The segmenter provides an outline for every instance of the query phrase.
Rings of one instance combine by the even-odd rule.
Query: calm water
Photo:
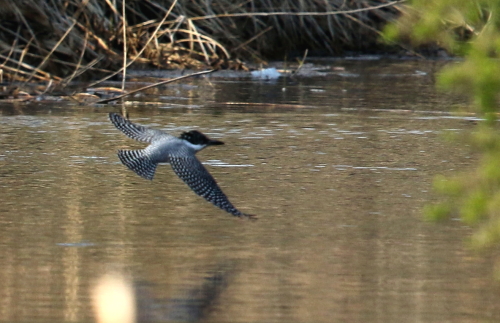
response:
[[[271,83],[240,79],[191,80],[138,97],[127,108],[132,121],[177,133],[194,128],[226,142],[225,146],[210,147],[198,154],[231,200],[241,211],[259,215],[258,222],[242,221],[227,214],[195,195],[174,175],[169,165],[159,166],[154,182],[145,181],[120,164],[115,150],[145,146],[122,135],[107,119],[108,112],[120,112],[120,106],[91,107],[64,105],[1,106],[0,112],[0,322],[94,322],[88,288],[107,270],[122,271],[136,280],[141,300],[152,321],[184,320],[167,314],[169,307],[196,309],[198,305],[189,305],[192,299],[214,298],[203,318],[213,322],[491,322],[500,320],[500,288],[491,279],[492,261],[465,248],[463,241],[471,231],[457,220],[436,224],[421,221],[421,208],[436,197],[431,192],[432,177],[472,167],[475,158],[467,148],[443,140],[443,133],[471,130],[473,120],[443,114],[460,100],[433,92],[434,73],[442,63],[424,62],[367,62],[339,61],[332,65],[345,67],[344,71],[332,73],[331,65],[320,69],[329,75]]]

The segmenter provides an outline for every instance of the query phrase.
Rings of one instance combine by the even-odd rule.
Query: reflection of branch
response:
[[[147,89],[170,83],[190,77],[202,75],[211,73],[217,70],[214,70],[216,69],[212,70],[208,70],[181,76],[176,78],[163,81],[146,86],[132,91],[115,97],[101,100],[93,103],[96,104],[100,104],[118,100],[122,98],[141,91],[147,90]]]
[[[199,20],[203,20],[228,17],[244,17],[267,16],[318,16],[337,15],[341,15],[357,13],[362,12],[388,7],[402,3],[407,1],[405,0],[398,0],[372,7],[355,9],[338,11],[316,12],[266,12],[244,13],[223,14],[211,15],[189,18],[193,21]]]

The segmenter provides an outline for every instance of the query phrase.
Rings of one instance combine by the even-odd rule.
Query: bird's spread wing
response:
[[[234,207],[219,187],[211,175],[195,156],[185,157],[170,156],[170,163],[174,171],[196,194],[201,196],[216,206],[236,216],[249,216],[242,213]]]
[[[171,136],[166,133],[162,131],[148,128],[141,125],[135,124],[124,118],[120,115],[115,113],[110,113],[109,116],[110,119],[117,129],[121,130],[124,134],[131,138],[141,142],[151,143],[155,139],[160,138],[164,136]]]

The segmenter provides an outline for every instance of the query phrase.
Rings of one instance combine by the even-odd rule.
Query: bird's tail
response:
[[[156,171],[157,163],[153,162],[144,150],[118,150],[118,156],[122,163],[137,174],[145,179],[152,180]]]

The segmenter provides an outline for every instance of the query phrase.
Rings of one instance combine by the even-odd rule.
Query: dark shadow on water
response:
[[[210,272],[205,273],[204,281],[200,285],[186,289],[184,293],[174,298],[162,299],[154,298],[152,290],[156,287],[150,283],[142,281],[134,284],[137,306],[137,323],[170,322],[200,322],[205,320],[214,309],[221,295],[230,282],[231,278],[234,274],[234,269],[226,266]]]

